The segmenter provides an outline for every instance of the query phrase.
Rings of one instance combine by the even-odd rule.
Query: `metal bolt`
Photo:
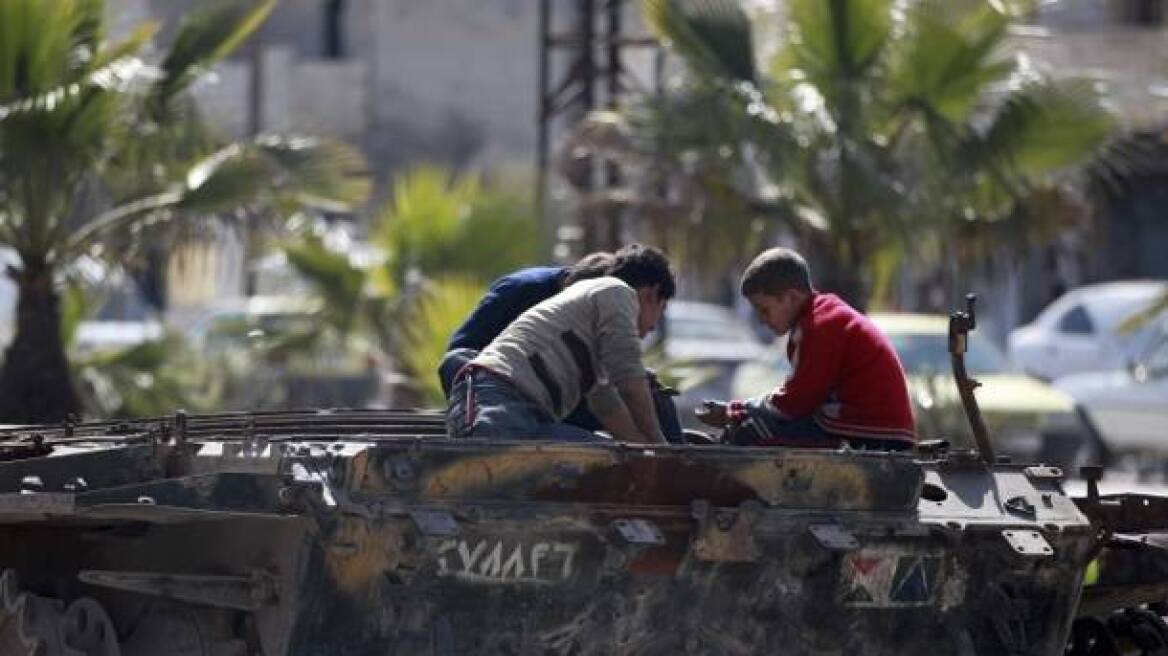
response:
[[[175,435],[176,446],[186,443],[188,419],[186,411],[181,409],[176,411],[174,419]]]
[[[20,484],[20,494],[34,494],[44,491],[44,482],[39,476],[33,475],[23,477]]]

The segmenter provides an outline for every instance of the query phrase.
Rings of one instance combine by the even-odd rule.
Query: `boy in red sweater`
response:
[[[904,372],[894,349],[880,330],[868,319],[834,295],[815,292],[811,284],[809,268],[800,254],[785,248],[773,248],[757,256],[742,276],[741,291],[765,324],[779,336],[791,333],[786,350],[794,371],[775,391],[755,398],[722,404],[710,402],[696,412],[706,425],[729,428],[732,442],[748,445],[836,448],[845,443],[856,449],[899,450],[912,448],[915,443],[913,418]]]

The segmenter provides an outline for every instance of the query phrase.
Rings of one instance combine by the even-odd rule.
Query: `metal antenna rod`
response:
[[[970,293],[966,295],[966,311],[954,311],[950,316],[948,332],[949,349],[954,377],[966,415],[970,424],[976,446],[983,461],[991,465],[996,463],[996,458],[974,391],[981,384],[968,376],[964,358],[968,345],[968,333],[976,328],[976,316],[975,312],[976,294]]]

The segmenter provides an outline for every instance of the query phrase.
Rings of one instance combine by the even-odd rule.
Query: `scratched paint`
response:
[[[570,543],[551,541],[528,542],[488,537],[445,540],[438,548],[436,562],[438,575],[478,583],[552,583],[570,580],[573,576],[578,546]]]
[[[901,553],[884,550],[865,549],[847,554],[841,566],[839,593],[841,602],[845,605],[853,607],[885,608],[932,605],[938,603],[938,593],[944,585],[942,574],[942,559],[937,556],[914,553]]]
[[[570,462],[562,453],[546,452],[503,451],[496,453],[480,455],[472,459],[459,459],[427,474],[422,490],[425,497],[460,497],[472,495],[483,495],[519,481],[534,479],[554,479],[558,477],[556,466],[568,461],[578,472],[609,467],[615,461],[613,454],[607,452],[582,450],[572,454]]]

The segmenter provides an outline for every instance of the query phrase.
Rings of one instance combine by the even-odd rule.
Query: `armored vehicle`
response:
[[[0,656],[515,654],[1158,654],[1168,643],[1159,608],[1168,593],[1168,569],[1152,532],[1164,526],[1168,505],[1161,499],[1133,496],[1068,498],[1058,468],[998,461],[988,443],[966,450],[931,441],[908,453],[689,445],[572,444],[527,440],[447,440],[440,414],[415,411],[316,411],[211,415],[12,429],[0,434]],[[955,363],[959,363],[972,312],[954,314]]]

